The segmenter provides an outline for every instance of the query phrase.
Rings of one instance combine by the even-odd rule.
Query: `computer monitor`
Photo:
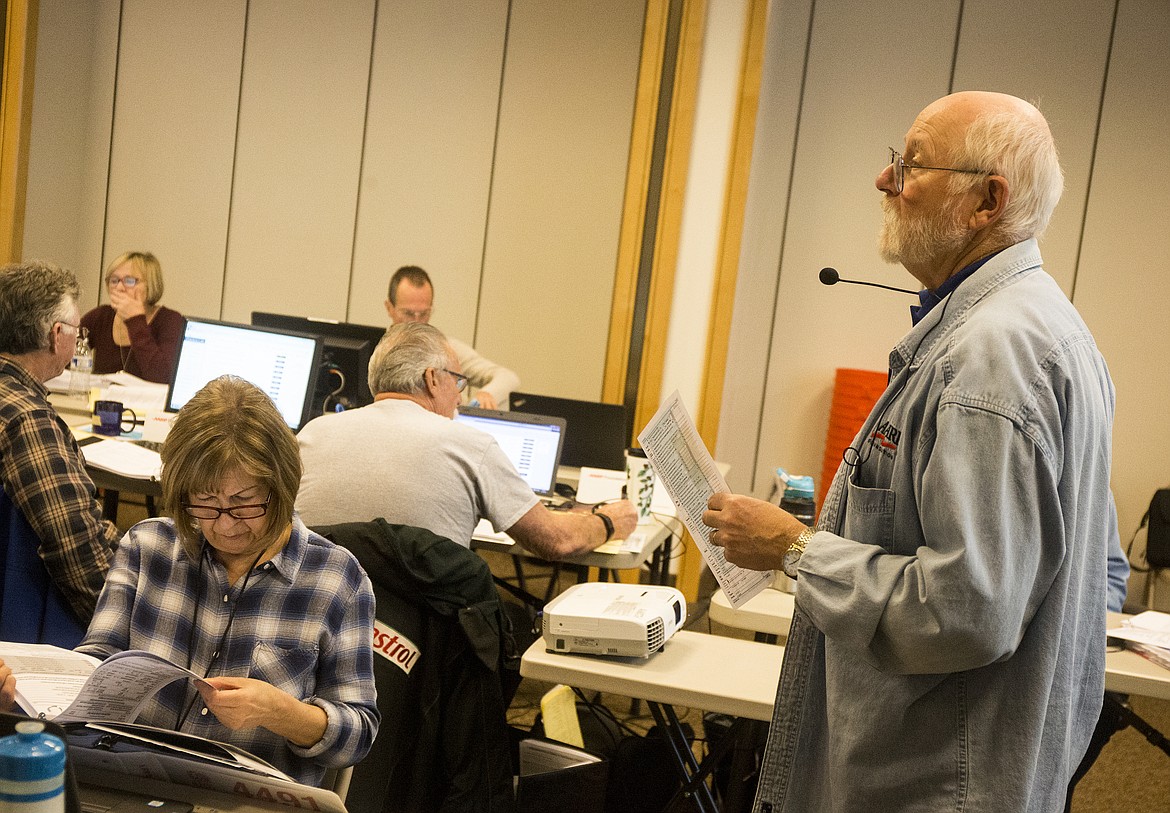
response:
[[[268,394],[290,427],[296,431],[314,416],[313,402],[323,343],[319,337],[266,328],[217,321],[188,318],[177,356],[174,376],[169,388],[166,409],[173,412],[178,411],[209,381],[222,375],[233,374],[251,382]]]
[[[561,462],[567,466],[580,467],[584,466],[620,471],[625,469],[625,451],[629,443],[628,415],[624,406],[512,391],[509,401],[512,412],[536,413],[564,418],[566,422],[566,434]]]
[[[561,418],[467,407],[460,407],[455,416],[456,420],[492,435],[521,476],[538,495],[553,497],[565,432],[565,422]]]
[[[386,328],[313,317],[305,317],[265,312],[253,311],[250,318],[253,325],[280,329],[304,334],[320,336],[324,341],[321,372],[319,373],[316,399],[319,412],[363,406],[374,402],[368,386],[368,363],[373,350],[384,335]]]

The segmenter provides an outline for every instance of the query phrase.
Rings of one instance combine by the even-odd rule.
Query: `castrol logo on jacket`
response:
[[[413,642],[387,625],[375,619],[373,637],[373,649],[380,655],[402,669],[408,675],[419,658],[420,650]]]

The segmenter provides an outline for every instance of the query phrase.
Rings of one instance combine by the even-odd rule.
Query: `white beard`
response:
[[[912,219],[900,216],[894,205],[894,198],[886,197],[881,200],[884,215],[878,242],[879,253],[883,260],[892,264],[901,264],[907,267],[931,266],[936,259],[956,253],[968,239],[967,230],[957,219],[957,207],[950,206],[936,210],[923,217]]]

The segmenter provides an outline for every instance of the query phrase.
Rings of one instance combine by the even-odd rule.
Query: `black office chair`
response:
[[[40,539],[19,508],[0,486],[0,640],[23,643],[46,643],[68,648],[78,646],[87,629],[77,618],[64,595],[53,582],[39,554]]]
[[[316,532],[353,552],[371,579],[376,599],[375,676],[381,720],[379,734],[366,758],[354,768],[346,804],[351,813],[409,813],[456,809],[473,813],[513,813],[512,767],[509,755],[504,676],[511,673],[504,663],[513,651],[496,588],[485,561],[465,547],[420,528],[378,521],[347,523],[315,528]]]

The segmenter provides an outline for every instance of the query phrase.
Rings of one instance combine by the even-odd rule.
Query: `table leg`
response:
[[[107,488],[103,489],[102,508],[103,518],[116,523],[120,498],[119,491]]]
[[[726,796],[724,800],[724,813],[742,813],[749,811],[754,797],[754,785],[749,789],[747,781],[755,771],[755,760],[757,745],[766,734],[767,724],[761,721],[752,721],[741,718],[736,720],[728,733],[729,738],[733,738],[734,749]]]
[[[678,792],[685,797],[692,800],[700,813],[718,813],[718,808],[711,790],[706,781],[712,766],[701,768],[696,760],[673,707],[655,702],[648,702],[651,711],[674,757],[684,787]]]

